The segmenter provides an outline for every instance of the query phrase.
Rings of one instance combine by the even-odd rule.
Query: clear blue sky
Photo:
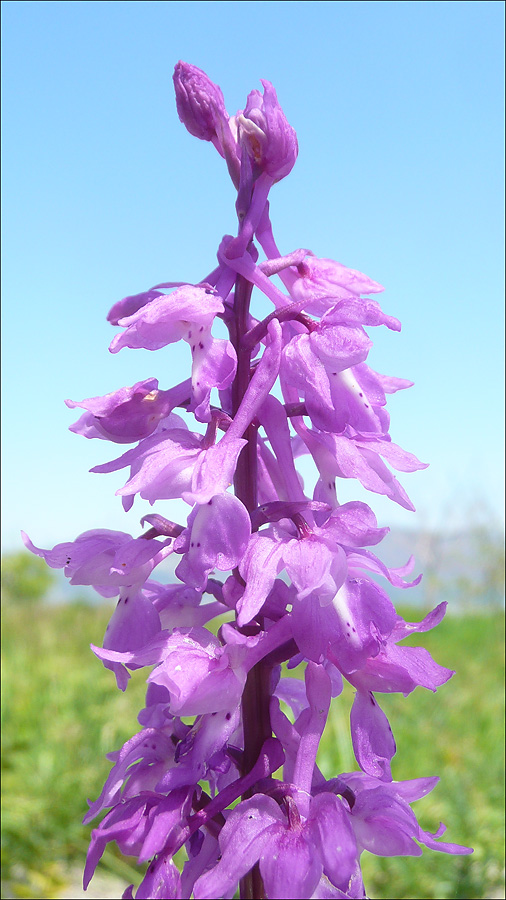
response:
[[[243,107],[248,92],[263,78],[273,81],[287,117],[298,133],[300,153],[292,174],[272,191],[271,211],[279,246],[285,253],[302,246],[358,269],[385,285],[382,307],[403,322],[401,335],[371,329],[375,345],[368,362],[378,371],[412,379],[416,386],[390,399],[393,439],[432,465],[426,471],[401,477],[418,510],[412,515],[372,494],[370,500],[382,523],[402,527],[464,528],[480,507],[501,520],[503,487],[503,2],[40,2],[3,2],[3,542],[8,551],[19,547],[19,528],[26,529],[35,543],[46,548],[96,526],[136,532],[148,505],[137,500],[127,516],[114,492],[127,471],[106,476],[87,474],[90,467],[119,455],[113,445],[72,435],[66,428],[78,417],[62,401],[99,395],[154,375],[165,389],[186,376],[187,350],[107,352],[114,332],[104,317],[115,300],[165,280],[198,280],[212,269],[221,235],[234,231],[234,195],[224,164],[212,147],[189,136],[177,118],[170,78],[179,58],[197,65],[222,87],[230,114]],[[348,498],[362,495],[347,484]]]

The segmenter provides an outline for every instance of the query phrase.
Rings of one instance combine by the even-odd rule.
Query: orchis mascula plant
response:
[[[365,363],[372,343],[363,326],[380,326],[399,331],[401,324],[366,296],[383,288],[359,272],[302,248],[283,256],[272,235],[268,197],[272,185],[290,173],[297,156],[297,141],[269,81],[250,93],[244,110],[229,118],[221,91],[199,68],[179,62],[174,77],[178,115],[192,136],[212,142],[226,163],[237,193],[238,234],[221,239],[217,267],[197,284],[167,282],[115,303],[107,319],[122,328],[109,347],[114,354],[125,347],[157,350],[182,339],[191,346],[191,377],[163,390],[154,377],[100,397],[66,404],[85,409],[71,430],[86,437],[135,446],[92,472],[111,472],[129,467],[129,478],[117,492],[129,511],[137,494],[158,506],[141,537],[99,528],[46,551],[24,542],[52,567],[62,567],[73,585],[92,585],[101,596],[119,598],[101,647],[91,647],[124,691],[131,670],[150,666],[145,707],[138,716],[141,730],[110,756],[113,766],[99,798],[91,804],[84,822],[109,809],[92,836],[83,880],[87,887],[107,843],[115,839],[121,851],[149,864],[135,898],[231,898],[238,889],[243,898],[365,898],[360,863],[363,849],[380,856],[421,855],[421,845],[448,853],[469,853],[471,849],[438,840],[445,828],[432,835],[421,829],[410,805],[435,787],[436,776],[395,783],[390,767],[397,745],[376,695],[395,691],[407,695],[418,685],[434,691],[454,673],[436,663],[424,649],[401,646],[404,637],[434,628],[446,613],[444,602],[417,624],[403,621],[374,575],[402,588],[413,564],[389,570],[371,550],[387,533],[364,502],[338,502],[335,479],[356,478],[367,490],[385,495],[409,510],[414,506],[386,464],[407,473],[425,466],[391,441],[385,395],[410,386],[409,381],[376,373]],[[344,678],[357,689],[349,717],[357,770],[326,779],[315,760],[333,698],[341,694]],[[309,453],[319,473],[313,496],[306,496],[294,459]],[[174,585],[153,580],[154,569],[170,555],[178,559]],[[249,307],[254,287],[272,301],[273,311],[260,322]],[[181,497],[191,508],[186,524],[171,521],[170,500]],[[304,682],[281,673],[284,662],[290,670],[304,662]],[[228,340],[212,336],[216,317],[228,328]],[[183,847],[188,855],[180,873],[173,857]],[[285,289],[271,282],[277,273]],[[212,622],[225,613],[219,629]],[[131,885],[122,897],[134,898]]]

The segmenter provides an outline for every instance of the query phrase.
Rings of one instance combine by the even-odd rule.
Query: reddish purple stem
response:
[[[249,671],[242,699],[242,711],[244,738],[243,776],[247,775],[253,768],[260,754],[263,744],[272,734],[269,709],[270,703],[270,668],[261,660]],[[234,320],[231,338],[236,349],[238,360],[236,377],[232,386],[233,416],[237,411],[249,385],[251,364],[251,349],[242,347],[242,340],[248,329],[249,305],[253,286],[243,275],[237,275],[235,287]],[[251,514],[257,509],[257,427],[250,423],[243,436],[248,442],[239,457],[234,480],[235,493]],[[257,864],[241,881],[240,892],[242,900],[262,899],[265,892]],[[252,785],[244,796],[244,800],[254,793]]]

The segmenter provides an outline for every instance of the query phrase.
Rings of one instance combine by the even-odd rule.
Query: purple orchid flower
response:
[[[169,710],[172,715],[193,716],[211,712],[234,709],[239,703],[246,676],[246,669],[244,664],[233,667],[229,655],[219,640],[203,628],[197,628],[179,629],[172,633],[162,631],[151,640],[138,649],[121,652],[91,646],[95,654],[104,661],[118,662],[133,668],[152,665],[156,666],[149,676],[148,681],[166,688],[170,695]]]
[[[90,808],[83,820],[85,825],[106,808],[116,806],[120,800],[135,797],[142,791],[153,791],[159,778],[174,761],[175,751],[174,740],[181,739],[188,727],[177,719],[173,719],[162,729],[146,728],[127,741],[120,750],[108,754],[108,758],[115,763],[105,783],[100,796],[94,803],[90,803]],[[183,730],[183,734],[178,734],[178,729]]]
[[[165,796],[147,791],[114,807],[106,816],[98,828],[93,830],[84,875],[84,888],[88,885],[108,842],[115,840],[122,853],[138,857],[139,862],[147,861],[162,849],[171,830],[178,826],[190,801],[189,791],[183,788]]]
[[[194,888],[195,898],[221,897],[236,888],[240,879],[259,861],[260,871],[269,899],[291,897],[297,900],[312,896],[321,878],[325,866],[339,872],[339,878],[348,882],[356,855],[355,843],[351,828],[337,805],[332,808],[332,799],[321,801],[316,798],[307,820],[302,822],[295,803],[289,798],[286,802],[286,812],[269,796],[258,794],[239,804],[230,814],[220,833],[220,860],[216,866],[196,881]],[[322,830],[326,836],[322,847]]]
[[[126,483],[115,492],[128,512],[137,494],[156,508],[140,522],[149,526],[140,537],[97,528],[48,550],[38,549],[24,533],[25,546],[76,584],[92,585],[101,596],[118,598],[101,646],[91,648],[125,691],[132,670],[146,668],[146,699],[137,719],[141,729],[108,757],[113,765],[99,796],[91,805],[84,822],[103,814],[91,837],[84,876],[86,888],[109,841],[148,866],[134,898],[232,898],[238,889],[242,898],[344,898],[362,900],[365,896],[360,854],[421,856],[421,846],[451,854],[470,853],[470,848],[440,840],[444,825],[433,835],[421,830],[410,804],[433,790],[437,777],[393,782],[391,763],[397,749],[391,726],[377,699],[380,693],[410,694],[417,686],[435,691],[454,675],[422,648],[402,646],[404,637],[436,627],[446,613],[442,602],[418,624],[402,620],[377,576],[388,585],[407,589],[421,580],[411,576],[415,559],[391,569],[373,551],[388,532],[365,502],[340,503],[339,479],[357,479],[365,489],[413,510],[413,504],[392,471],[413,472],[426,465],[390,440],[387,395],[412,385],[408,380],[374,372],[366,362],[372,343],[370,330],[382,325],[397,333],[401,324],[368,296],[384,289],[364,274],[301,247],[283,256],[275,242],[269,213],[270,191],[291,171],[298,153],[297,139],[280,106],[272,83],[250,92],[244,110],[229,118],[221,89],[198,67],[179,61],[174,73],[177,113],[190,134],[213,144],[225,162],[236,190],[237,229],[219,242],[216,267],[198,284],[170,280],[115,302],[106,318],[121,329],[109,347],[113,354],[126,347],[161,351],[179,340],[191,346],[191,373],[164,391],[152,377],[104,395],[66,404],[84,411],[71,430],[81,436],[131,445],[121,456],[91,468],[97,474],[129,469]],[[357,770],[327,779],[318,763],[319,747],[333,704],[345,704],[344,679],[356,689],[349,721]],[[317,481],[308,493],[296,465],[303,453],[315,463]],[[173,584],[153,579],[154,569],[171,554],[178,554]],[[186,523],[176,522],[170,505],[180,498],[190,507]],[[263,317],[253,306],[258,292],[271,303]],[[229,337],[213,336],[216,318]],[[176,862],[182,849],[188,857],[180,872]],[[122,897],[134,899],[132,884]]]
[[[305,310],[313,315],[323,315],[329,309],[329,300],[335,302],[352,300],[361,295],[382,292],[385,288],[362,273],[329,259],[319,259],[309,254],[297,265],[296,269],[288,268],[285,272],[285,282],[295,300],[305,300]],[[366,306],[374,301],[360,301]]]
[[[367,490],[385,495],[406,509],[414,511],[414,507],[402,486],[384,463],[382,457],[395,468],[402,471],[415,471],[428,467],[413,455],[387,439],[378,439],[377,435],[359,434],[347,426],[343,434],[326,433],[309,429],[302,423],[295,426],[314,459],[323,486],[330,485],[330,491],[322,494],[328,502],[332,502],[335,478],[357,478]]]
[[[409,804],[427,795],[439,781],[438,777],[413,779],[409,781],[385,783],[363,773],[356,772],[344,774],[340,777],[355,794],[355,802],[349,814],[359,849],[365,849],[374,854],[382,856],[413,855],[418,857],[423,853],[416,841],[438,851],[460,855],[472,852],[470,848],[436,840],[445,832],[445,826],[441,824],[436,835],[429,834],[421,829]]]
[[[182,339],[190,345],[193,359],[191,383],[192,399],[189,407],[199,421],[210,421],[209,400],[212,387],[223,389],[230,385],[235,375],[237,361],[235,351],[230,341],[212,338],[211,327],[216,315],[224,312],[223,302],[212,287],[186,285],[177,289],[171,295],[161,295],[152,299],[133,314],[119,319],[118,323],[126,328],[125,332],[117,335],[110,344],[110,352],[115,353],[124,347],[155,350]]]
[[[290,897],[303,898],[312,895],[324,873],[336,887],[346,889],[356,865],[357,850],[352,828],[339,798],[329,793],[310,796],[314,760],[329,708],[331,688],[330,679],[323,668],[310,664],[306,672],[306,685],[309,706],[298,716],[305,721],[299,725],[299,738],[295,762],[290,771],[294,784],[283,795],[283,800],[279,805],[272,796],[259,794],[238,804],[227,819],[219,838],[221,857],[216,866],[198,879],[194,887],[195,897],[218,897],[232,889],[257,859],[268,896],[274,898]]]
[[[170,390],[164,391],[158,390],[158,380],[153,378],[137,383],[132,388],[122,388],[103,397],[91,398],[80,402],[65,400],[66,405],[71,408],[81,407],[87,410],[69,430],[86,437],[113,441],[117,443],[130,443],[146,437],[154,432],[162,421],[167,426],[170,421],[170,413],[174,407],[180,405],[190,397],[191,387],[190,379]]]
[[[122,587],[141,586],[156,565],[172,552],[171,539],[160,542],[155,540],[147,541],[141,538],[134,539],[129,534],[102,529],[95,529],[82,534],[73,542],[57,544],[52,550],[44,550],[35,547],[27,535],[22,531],[22,536],[26,547],[38,556],[42,557],[51,568],[64,568],[64,573],[72,585],[92,585],[98,593],[105,597],[112,597],[119,593]]]
[[[129,450],[118,459],[92,468],[91,472],[108,473],[127,466],[131,466],[131,475],[125,485],[116,492],[121,498],[126,511],[132,507],[136,493],[153,504],[160,499],[171,499],[179,497],[192,505],[207,503],[215,494],[223,492],[231,485],[239,453],[246,442],[242,439],[230,439],[227,434],[217,445],[209,444],[205,437],[188,430],[183,420],[173,416],[171,424],[175,427],[162,427],[160,431],[141,441],[137,447]]]
[[[120,663],[132,669],[155,665],[146,681],[165,687],[169,695],[168,709],[171,715],[188,716],[234,710],[239,702],[248,672],[258,661],[291,637],[291,627],[288,617],[269,631],[248,637],[226,624],[222,628],[223,642],[203,627],[179,628],[171,632],[164,630],[158,632],[142,645],[123,652],[91,645],[93,652],[106,663]]]
[[[275,182],[288,175],[296,161],[298,150],[296,134],[287,121],[277,99],[276,91],[270,82],[261,80],[264,90],[263,97],[258,90],[251,91],[244,111],[236,116],[239,144],[245,147],[248,154],[252,159],[256,170],[268,174]]]
[[[195,507],[188,520],[188,527],[174,543],[174,551],[184,555],[176,570],[176,575],[186,584],[198,590],[204,590],[209,575],[216,567],[223,572],[238,565],[245,551],[250,534],[250,520],[245,506],[232,494],[225,493],[214,496],[203,505]]]
[[[181,875],[173,861],[162,856],[157,860],[151,862],[142,881],[136,891],[135,900],[148,900],[148,898],[155,898],[155,900],[162,900],[162,898],[170,898],[174,900],[179,900],[183,897]],[[130,885],[122,895],[122,900],[134,900],[133,893],[133,885]]]

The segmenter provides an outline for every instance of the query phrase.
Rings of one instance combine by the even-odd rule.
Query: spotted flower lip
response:
[[[286,279],[289,283],[290,292],[296,300],[305,298],[307,302],[306,309],[310,314],[321,315],[328,311],[329,305],[329,300],[335,303],[354,299],[358,296],[381,292],[384,290],[383,286],[362,273],[329,259],[320,259],[309,254],[297,267],[286,271]],[[400,324],[397,319],[390,318],[391,326],[400,331]],[[362,301],[365,309],[370,302],[372,309],[378,306],[372,301]]]
[[[118,324],[125,327],[125,331],[115,336],[109,349],[114,354],[124,347],[157,350],[183,338],[190,345],[193,359],[191,385],[193,397],[188,409],[194,412],[199,421],[210,421],[210,392],[213,387],[223,390],[230,385],[235,375],[237,364],[236,351],[229,340],[215,339],[210,332],[215,316],[224,312],[223,302],[212,287],[185,285],[168,295],[158,295],[131,315],[118,320]]]
[[[176,570],[177,577],[186,584],[198,590],[204,589],[209,575],[215,567],[222,571],[234,568],[242,559],[251,531],[250,518],[244,505],[233,494],[223,493],[213,497],[205,504],[195,508],[189,518],[188,527],[174,543],[175,552],[184,554]]]
[[[315,427],[327,432],[342,433],[348,425],[359,432],[382,435],[388,435],[389,417],[384,409],[387,392],[411,386],[411,382],[398,379],[394,383],[375,372],[364,363],[372,343],[362,325],[386,325],[393,330],[401,329],[398,320],[383,314],[378,304],[371,300],[359,300],[354,297],[339,302],[324,314],[320,322],[304,333],[295,333],[284,347],[281,371],[283,383],[296,391],[305,401],[308,413]]]
[[[224,311],[223,301],[212,288],[190,285],[185,285],[168,294],[159,293],[134,312],[119,319],[118,324],[126,328],[125,332],[118,334],[112,341],[110,349],[114,353],[125,347],[155,350],[181,339],[200,341],[199,334],[210,328],[216,315]],[[190,330],[193,324],[194,333]]]
[[[93,646],[94,653],[104,661],[118,662],[131,668],[147,665],[156,665],[147,681],[167,688],[170,696],[169,710],[172,715],[183,716],[192,716],[232,709],[239,703],[246,675],[245,664],[233,667],[226,651],[219,640],[203,628],[196,627],[188,629],[178,629],[176,633],[161,632],[141,648],[123,653]]]
[[[330,601],[344,581],[347,569],[345,553],[340,546],[320,534],[312,534],[307,540],[301,539],[278,524],[252,535],[239,567],[242,576],[246,582],[246,589],[237,606],[239,624],[243,625],[252,619],[261,608],[274,584],[276,576],[285,568],[301,599],[314,591],[318,591],[322,603]]]
[[[280,624],[270,632],[247,636],[243,635],[234,628],[223,626],[225,639],[221,640],[202,627],[179,628],[171,632],[164,630],[156,632],[147,642],[130,650],[120,651],[90,645],[93,651],[105,664],[110,663],[120,664],[132,669],[148,666],[156,666],[148,677],[148,683],[165,688],[168,693],[167,709],[171,715],[184,716],[212,714],[224,711],[233,712],[239,703],[248,672],[256,659],[260,659],[281,643],[290,633],[289,621]]]
[[[441,621],[446,611],[447,603],[443,602],[419,623],[415,625],[407,626],[400,617],[391,633],[383,639],[380,651],[366,660],[362,668],[346,676],[351,683],[360,690],[389,693],[396,692],[403,693],[405,697],[419,685],[434,692],[437,688],[444,684],[454,675],[454,671],[436,663],[426,649],[420,647],[398,646],[398,642],[409,633],[417,631],[422,632],[433,627]]]

